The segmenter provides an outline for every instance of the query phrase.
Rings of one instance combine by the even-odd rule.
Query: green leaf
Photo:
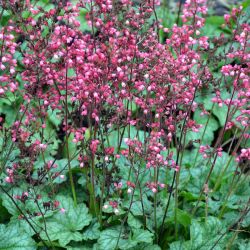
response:
[[[190,229],[190,236],[191,240],[190,241],[192,250],[205,250],[210,249],[213,247],[214,250],[221,250],[226,248],[227,240],[231,237],[232,233],[228,233],[221,238],[222,234],[225,232],[226,228],[218,218],[214,217],[208,217],[206,222],[202,223],[197,220],[193,220]],[[220,239],[217,243],[217,241],[220,237]],[[216,246],[214,247],[215,242]]]
[[[67,180],[67,176],[66,175],[68,172],[68,160],[66,159],[61,159],[54,162],[56,163],[58,167],[51,170],[53,171],[50,171],[54,173],[58,172],[63,173],[61,174],[65,175],[63,179],[62,179],[59,177],[56,178],[52,181],[55,183],[61,183]],[[72,160],[70,163],[71,169],[73,169],[80,165],[79,164],[78,160]]]
[[[134,126],[126,126],[125,129],[124,134],[123,131],[123,129],[120,130],[120,134],[118,137],[118,131],[116,130],[112,131],[109,135],[109,141],[110,145],[113,145],[114,147],[118,147],[119,143],[118,142],[118,138],[120,142],[121,134],[123,133],[123,140],[122,140],[121,144],[121,148],[128,148],[128,147],[124,141],[124,138],[132,138],[132,139],[136,137],[139,141],[144,142],[145,138],[144,137],[148,138],[147,137],[149,136],[148,132],[143,133],[145,132],[144,131],[136,129],[136,127]]]
[[[44,130],[44,139],[47,144],[48,144],[47,151],[49,151],[50,155],[55,155],[57,152],[59,145],[59,141],[56,137],[56,130],[54,128],[52,123],[48,120],[46,122],[46,128]]]
[[[132,237],[128,237],[128,235],[122,232],[119,239],[118,248],[121,249],[137,249],[135,250],[144,249],[149,249],[147,250],[155,249],[159,249],[155,244],[153,248],[150,248],[154,245],[151,245],[153,241],[153,234],[148,231],[141,229],[137,230],[136,229]],[[98,241],[99,247],[98,249],[102,250],[103,249],[107,249],[111,250],[116,248],[118,238],[119,238],[120,231],[120,227],[116,227],[116,228],[107,229],[102,232],[100,237]]]
[[[206,177],[204,173],[208,169],[202,166],[200,166],[196,168],[191,168],[190,171],[190,175],[191,175],[189,183],[188,183],[186,188],[193,196],[198,195],[199,195],[200,191],[201,190],[202,190],[204,183]]]
[[[5,225],[1,224],[0,225],[0,249],[3,250],[27,250],[31,250],[36,249],[36,245],[33,239],[27,234],[18,230],[15,226],[11,225],[6,227]]]
[[[152,243],[153,241],[153,234],[150,232],[146,230],[140,229],[139,229],[135,230],[135,231],[132,239],[138,242]]]
[[[58,212],[52,217],[47,220],[47,231],[51,241],[58,240],[61,246],[65,246],[71,241],[81,241],[83,237],[79,230],[81,230],[86,226],[90,224],[91,220],[91,216],[88,212],[88,209],[85,204],[79,204],[75,207],[72,198],[67,198],[63,196],[57,196],[56,200],[57,199],[60,203],[60,207],[65,209],[65,213]],[[41,236],[42,238],[47,240],[46,234],[42,231]]]
[[[245,250],[250,249],[250,243],[249,239],[245,239],[247,240],[239,240],[241,241],[237,242],[238,248],[240,250]]]
[[[141,201],[137,201],[133,202],[133,203],[131,207],[131,211],[133,215],[134,214],[136,216],[142,216],[143,214],[143,210],[142,206]],[[150,213],[152,212],[152,208],[150,204],[151,203],[145,202],[144,205],[144,212],[146,213]],[[123,206],[128,208],[130,204],[130,201],[126,201]]]
[[[229,197],[226,202],[226,206],[231,209],[240,209],[242,208],[242,204],[246,204],[249,199],[250,186],[249,185],[249,176],[247,180],[246,178],[245,181],[242,181],[238,183],[237,187],[234,191]],[[224,196],[225,198],[227,194],[231,187],[231,182],[229,182],[221,186],[220,191]],[[248,218],[245,218],[243,221],[246,226],[248,223],[246,219]]]
[[[41,0],[37,2],[37,6],[41,6],[42,7],[44,11],[48,11],[55,8],[55,6],[54,5],[49,3],[49,1],[45,0],[47,1],[43,0]]]
[[[157,245],[148,245],[146,246],[142,244],[136,249],[139,250],[139,249],[144,250],[161,250],[161,248]],[[140,247],[141,245],[141,248],[138,248]]]
[[[86,13],[87,13],[86,10],[82,9],[83,10],[80,10],[79,16],[77,18],[80,22],[80,30],[83,31],[91,31],[91,28],[88,24],[85,17]]]
[[[24,10],[22,13],[22,17],[25,19],[27,19],[31,14],[31,12],[27,10]]]
[[[197,221],[193,221],[191,226],[190,229],[190,234],[192,245],[193,248],[196,249],[201,246],[202,246],[203,239],[202,228],[199,222]]]
[[[126,241],[122,239],[122,235],[121,233],[120,239],[119,239],[120,232],[120,227],[116,227],[114,228],[110,228],[105,230],[101,232],[100,237],[98,240],[98,245],[99,243],[100,250],[108,250],[106,249],[112,250],[116,248],[117,243],[118,239],[120,240],[119,241],[118,246],[119,246],[123,245]]]
[[[202,96],[198,98],[198,102],[199,101],[205,104],[204,105],[205,109],[209,111],[212,110],[213,115],[216,116],[219,121],[219,125],[222,126],[224,126],[226,119],[226,117],[228,109],[226,105],[224,105],[221,107],[219,107],[219,105],[215,103],[214,105],[212,101],[211,100],[212,95],[205,95],[207,96]],[[225,92],[222,93],[222,98],[225,99],[230,98],[230,97],[229,93]],[[212,109],[213,106],[213,111]]]
[[[219,27],[221,25],[224,23],[224,19],[223,16],[208,16],[206,19],[206,24],[208,24]]]
[[[189,215],[190,214],[180,209],[177,209],[177,220],[179,223],[185,227],[189,226],[191,223],[191,216]]]
[[[60,124],[62,119],[61,118],[59,114],[56,114],[60,112],[60,110],[56,109],[55,110],[49,109],[48,112],[48,118],[51,123],[57,128],[58,128]]]
[[[227,167],[227,169],[225,173],[224,174],[223,179],[228,179],[230,175],[231,176],[232,176],[235,170],[235,159],[233,158],[230,163],[228,167],[227,166],[228,163],[230,159],[230,157],[226,152],[222,152],[222,156],[221,157],[217,157],[217,160],[216,160],[214,169],[212,173],[212,177],[215,181],[216,180],[221,172]]]
[[[95,224],[90,225],[90,227],[89,227],[84,231],[83,235],[83,239],[86,240],[91,240],[98,239],[100,235],[100,229],[99,231],[100,226],[99,223],[95,223]]]
[[[219,107],[218,104],[215,104],[213,111],[213,113],[218,119],[220,123],[220,126],[224,126],[226,119],[227,112],[228,110],[227,106],[223,105],[222,107]]]
[[[205,126],[201,127],[198,132],[188,131],[186,135],[186,144],[188,144],[191,140],[191,142],[199,140],[201,140],[203,133],[205,129]],[[205,132],[203,137],[202,144],[209,145],[211,144],[214,138],[214,134],[212,130],[208,128],[207,128]],[[194,146],[195,146],[199,145],[195,143]]]
[[[243,2],[242,3],[241,5],[243,6],[243,9],[245,9],[249,7],[250,5],[250,0],[247,0]]]
[[[201,110],[196,110],[194,114],[194,120],[199,124],[203,124],[201,125],[205,126],[208,120],[207,128],[207,130],[209,130],[216,131],[219,127],[219,125],[215,118],[213,116],[211,117],[210,118],[206,115],[201,116]],[[209,122],[208,119],[208,117],[209,118]]]
[[[197,196],[195,196],[190,192],[183,191],[180,193],[180,197],[181,196],[187,201],[193,201],[197,199]]]
[[[71,159],[74,155],[77,149],[77,144],[73,142],[74,136],[75,135],[71,134],[70,135],[68,138],[68,145],[69,155]],[[63,155],[66,159],[67,157],[67,151],[66,142],[65,145],[63,148]],[[66,141],[66,138],[65,139]]]
[[[14,100],[11,101],[13,102],[8,102],[4,100],[0,100],[0,113],[2,113],[6,115],[4,124],[8,127],[12,126],[12,125],[17,117],[18,111],[18,105],[15,105]]]
[[[69,246],[68,248],[67,246],[67,250],[93,250],[93,248],[91,247],[83,247],[85,246],[79,247],[73,247]]]
[[[242,148],[250,148],[250,140],[247,138],[243,138],[243,139],[240,145]]]
[[[2,26],[5,26],[8,22],[11,17],[11,13],[9,13],[6,9],[5,11],[4,9],[3,14],[1,18],[0,23]],[[2,8],[0,8],[0,12],[2,12]]]
[[[42,34],[41,34],[43,38],[47,38],[46,37],[49,33],[50,30],[48,26],[44,26],[43,29]]]
[[[219,124],[216,119],[212,116],[209,118],[208,116],[208,115],[201,116],[201,110],[197,110],[194,114],[194,119],[198,125],[199,124],[202,125],[202,129],[201,127],[198,132],[188,131],[186,137],[186,144],[189,145],[187,144],[191,141],[199,140],[204,139],[202,140],[202,144],[206,144],[210,145],[214,138],[214,131],[215,131],[219,128]],[[199,146],[199,144],[198,143],[194,143],[193,146]],[[207,120],[208,122],[207,127],[206,126]],[[205,127],[206,129],[205,133],[204,133]],[[208,121],[208,117],[209,119],[209,121]]]
[[[1,197],[3,201],[2,204],[8,211],[10,214],[16,217],[20,216],[20,212],[13,203],[13,201],[5,194],[1,194]],[[28,210],[31,212],[37,212],[37,207],[36,205],[33,201],[29,200],[28,200],[24,203],[20,202],[22,201],[17,201],[17,203],[19,207],[22,211],[26,211]],[[19,188],[15,188],[10,192],[12,192],[12,196],[18,195],[22,195],[23,189]]]
[[[189,250],[192,248],[188,247],[190,242],[185,241],[187,242],[179,241],[174,241],[176,242],[172,242],[170,245],[170,250]]]
[[[119,248],[123,250],[131,249],[132,247],[134,250],[134,247],[138,250],[137,246],[137,242],[130,239],[126,240],[124,240],[119,244]]]
[[[41,228],[39,224],[39,218],[42,218],[40,217],[33,217],[31,221],[29,219],[30,225],[25,219],[21,219],[18,217],[22,214],[20,212],[15,205],[14,205],[12,200],[5,194],[1,194],[2,201],[3,199],[2,205],[7,209],[8,213],[12,215],[9,222],[9,226],[11,226],[15,227],[17,231],[23,231],[28,234],[28,235],[33,236],[35,233],[30,224],[36,229],[37,232],[39,232]],[[16,200],[16,202],[21,211],[29,218],[31,216],[26,212],[29,211],[30,215],[39,211],[36,203],[34,203],[34,200],[29,199],[24,203],[18,200]],[[22,195],[23,191],[27,191],[27,189],[23,187],[22,189],[20,188],[13,188],[10,192],[12,196],[18,195]],[[39,200],[39,205],[44,214],[44,212],[45,212],[42,205],[43,201],[47,201],[48,199],[47,195],[43,193],[39,193],[42,195],[43,199]],[[49,211],[48,210],[45,216],[46,217],[52,216],[53,212]]]
[[[127,234],[126,234],[122,231],[120,235],[120,233],[121,227],[114,227],[105,230],[101,232],[100,238],[98,240],[98,246],[99,246],[98,250],[104,250],[108,249],[111,250],[116,249],[116,247],[118,239],[119,239],[118,245],[118,249],[130,249],[134,247],[138,244],[138,242],[140,241],[129,238]],[[141,240],[140,237],[140,235],[138,235],[138,239]],[[142,235],[141,235],[142,237],[144,236]]]
[[[31,227],[27,222],[25,219],[21,219],[16,216],[13,216],[10,221],[8,225],[11,226],[15,227],[17,231],[23,231],[29,235],[30,236],[36,235],[33,229]],[[32,221],[30,220],[29,220],[32,225],[36,230],[38,232],[40,232],[41,228],[39,226],[39,218],[37,217],[33,218],[32,217]]]
[[[84,187],[87,185],[87,179],[85,175],[84,175],[80,176],[80,178],[78,180],[78,184]]]
[[[142,227],[142,224],[139,219],[135,218],[130,212],[128,216],[128,221],[127,221],[129,226],[134,229],[136,230]]]

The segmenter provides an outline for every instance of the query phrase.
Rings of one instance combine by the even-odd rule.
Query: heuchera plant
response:
[[[0,131],[1,163],[0,170],[1,210],[11,215],[9,225],[0,227],[0,249],[5,243],[20,249],[35,249],[39,247],[43,249],[107,249],[232,249],[237,238],[242,245],[245,239],[239,232],[242,227],[249,229],[249,194],[248,177],[250,154],[249,142],[250,52],[249,48],[250,26],[242,8],[233,8],[231,13],[224,16],[225,20],[219,37],[207,37],[204,26],[206,21],[207,9],[205,0],[188,0],[184,3],[180,22],[170,27],[165,27],[158,13],[160,1],[149,0],[138,3],[128,0],[113,1],[107,0],[51,1],[10,1],[1,1],[0,56]],[[15,230],[22,230],[25,237],[20,240],[16,239]],[[7,233],[14,236],[9,239],[1,239]]]

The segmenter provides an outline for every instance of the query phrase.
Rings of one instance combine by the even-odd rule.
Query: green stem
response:
[[[219,219],[221,219],[224,214],[224,211],[226,207],[228,200],[231,195],[236,189],[239,186],[236,184],[239,184],[237,180],[234,184],[232,184],[226,198],[223,204],[220,212],[218,216]],[[248,176],[246,175],[244,179],[243,179],[241,183],[245,182],[245,180],[246,180]]]
[[[213,192],[217,191],[217,190],[221,183],[222,179],[230,164],[233,158],[233,156],[230,156],[230,157],[225,167],[219,175],[217,179],[216,180],[215,187],[214,185]]]
[[[214,148],[213,153],[215,153],[215,156],[211,166],[208,174],[203,185],[203,187],[206,185],[207,185],[211,175],[215,166],[216,161],[218,157],[218,152],[216,152],[216,148],[217,150],[221,145],[226,129],[226,125],[229,119],[231,106],[232,105],[232,101],[236,90],[234,88],[232,93],[230,101],[228,106],[228,110],[227,111],[225,124],[222,131],[219,136],[215,144]],[[202,198],[203,192],[203,188],[202,189],[200,192],[198,199],[194,208],[192,211],[192,215],[193,217],[198,208],[198,206]]]
[[[238,231],[237,231],[239,227],[239,224],[237,228],[237,229],[234,234],[233,236],[230,240],[226,247],[226,250],[228,250],[233,249],[231,247],[238,234]]]
[[[68,140],[69,142],[68,125],[68,117],[69,113],[68,108],[68,71],[67,62],[66,65],[66,74],[65,79],[66,83],[65,94],[65,108],[66,116],[65,114],[66,126],[66,142],[65,147],[66,145],[66,151],[68,164],[69,176],[71,188],[74,203],[75,207],[77,204],[77,200],[75,188],[72,171],[71,168],[70,160],[69,145]]]
[[[132,193],[129,207],[125,217],[124,218],[121,224],[121,226],[118,237],[115,248],[115,250],[118,249],[119,242],[121,237],[123,227],[127,219],[129,214],[132,207],[133,202],[135,193],[135,189],[137,188],[134,188]],[[137,186],[139,179],[139,172],[137,172],[136,175],[135,186]],[[133,166],[133,164],[131,161],[131,166]]]
[[[154,193],[154,220],[155,232],[157,232],[157,193],[158,192]],[[154,182],[157,186],[157,167],[155,167],[154,170]],[[158,241],[158,237],[156,233],[156,242]]]
[[[199,154],[199,148],[202,143],[202,142],[204,138],[204,136],[206,132],[206,130],[208,126],[209,121],[212,115],[213,110],[215,105],[215,103],[213,103],[212,107],[208,116],[208,118],[206,122],[204,130],[201,137],[201,140],[200,140],[198,149],[196,153],[195,159],[193,164],[194,168],[196,166],[196,162]]]
[[[227,170],[230,165],[231,162],[233,158],[233,156],[237,151],[242,141],[246,128],[243,129],[245,130],[243,130],[241,135],[234,149],[232,154],[229,159],[225,167],[222,172],[223,173],[220,173],[218,177],[213,190],[216,191],[218,188],[220,184],[223,177]]]
[[[179,170],[176,175],[176,183],[175,188],[176,186],[175,197],[175,214],[174,219],[175,217],[175,239],[178,240],[178,212],[177,214],[179,202],[178,201],[178,190],[179,192],[178,188],[180,180],[180,175],[182,164],[182,162],[184,154],[184,149],[181,153],[180,161],[179,166]],[[186,143],[186,133],[184,133],[183,143],[184,147]]]
[[[143,196],[141,184],[139,180],[138,181],[138,185],[140,194],[140,198],[142,207],[143,217],[143,224],[145,230],[147,227],[147,223],[145,211],[144,206],[143,200]]]
[[[206,194],[206,198],[205,211],[205,220],[207,223],[208,211],[208,194]]]
[[[95,188],[95,158],[94,154],[92,154],[91,167],[91,184],[89,192],[90,190],[90,205],[91,205],[90,207],[94,209],[94,213],[96,217],[100,220],[99,215],[99,213],[96,199]]]

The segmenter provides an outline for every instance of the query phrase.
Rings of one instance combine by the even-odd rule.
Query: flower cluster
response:
[[[250,34],[250,25],[240,21],[242,8],[233,9],[232,14],[224,16],[227,27],[234,27],[230,43],[223,35],[219,38],[211,39],[203,34],[207,9],[204,0],[186,0],[183,6],[182,25],[175,24],[171,27],[164,27],[157,15],[156,9],[161,1],[149,0],[136,5],[135,1],[83,0],[74,4],[68,1],[65,5],[59,3],[52,8],[46,9],[26,1],[21,7],[27,11],[21,15],[17,14],[16,1],[10,1],[6,5],[15,17],[0,29],[0,45],[1,49],[0,62],[0,98],[5,105],[13,104],[17,113],[16,118],[8,118],[11,122],[7,124],[0,113],[0,129],[3,136],[4,161],[3,168],[4,184],[13,187],[21,182],[33,187],[42,185],[51,187],[67,180],[68,174],[74,200],[77,201],[74,180],[80,176],[86,193],[89,198],[91,208],[98,205],[106,211],[110,206],[115,214],[120,214],[118,200],[126,199],[126,191],[132,204],[134,196],[141,200],[144,195],[144,189],[152,191],[155,195],[169,185],[172,193],[175,178],[180,175],[188,145],[196,149],[210,163],[209,159],[220,157],[228,143],[223,141],[226,133],[237,131],[227,152],[239,154],[237,161],[250,159],[249,147],[241,148],[241,140],[250,138],[246,132],[249,128],[250,66],[249,40]],[[225,111],[225,123],[209,146],[205,141],[206,131],[202,132],[213,118],[213,107]],[[215,60],[213,54],[224,45],[225,54],[219,59],[224,62],[216,69],[210,66],[211,61]],[[173,181],[159,179],[160,171],[170,172],[173,177]],[[45,210],[58,208],[59,203],[51,201],[43,205]],[[26,192],[14,198],[24,203],[31,197]],[[195,118],[198,111],[204,119],[209,117],[207,122],[200,122]],[[207,104],[202,99],[208,92],[210,96]],[[199,142],[198,149],[194,142]],[[96,214],[100,209],[95,208]]]

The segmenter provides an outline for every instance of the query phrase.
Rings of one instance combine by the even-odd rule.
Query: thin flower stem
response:
[[[11,153],[14,148],[15,144],[16,143],[12,141],[11,145],[5,157],[4,158],[3,164],[2,165],[0,169],[0,174],[1,174],[5,167],[8,161],[9,157]],[[18,124],[17,131],[18,131],[21,125],[21,123],[24,117],[26,112],[27,112],[29,105],[28,103],[20,119],[19,126]],[[17,113],[16,117],[15,121],[16,120],[18,115]]]
[[[234,178],[231,185],[230,184],[230,188],[226,197],[224,201],[221,209],[219,213],[218,218],[221,219],[224,214],[224,212],[226,208],[229,197],[230,197],[241,183],[244,183],[247,179],[249,177],[245,176],[244,178],[241,182],[240,184],[239,181],[241,176],[241,174],[238,179],[233,184],[233,181],[236,179]]]
[[[250,199],[249,199],[247,204],[240,217],[237,221],[229,226],[223,234],[221,234],[221,236],[217,239],[213,245],[209,250],[211,250],[215,249],[216,246],[221,240],[228,232],[229,231],[235,228],[236,225],[237,227],[241,224],[243,220],[247,215],[250,211],[249,204],[250,206]]]
[[[128,210],[125,217],[124,218],[121,224],[121,228],[119,232],[118,238],[116,243],[115,250],[119,248],[118,247],[121,236],[123,228],[124,225],[127,219],[129,214],[132,207],[134,197],[135,193],[135,187],[132,192],[131,198]],[[139,178],[139,172],[137,172],[136,175],[135,186],[137,186]],[[133,165],[131,162],[131,166]]]
[[[91,163],[91,183],[90,196],[91,204],[93,204],[95,215],[98,219],[99,218],[99,214],[97,206],[96,196],[95,191],[95,158],[94,154],[92,154]]]
[[[183,148],[182,140],[184,135],[184,139],[185,138],[184,131],[187,120],[190,115],[192,110],[192,106],[195,99],[197,89],[199,88],[197,86],[194,91],[194,94],[192,100],[188,109],[187,115],[185,117],[181,130],[180,139],[178,147],[177,157],[176,159],[176,163],[178,166],[180,154],[184,147]],[[160,229],[159,238],[161,238],[163,232],[164,224],[169,206],[170,205],[170,201],[174,186],[176,178],[177,175],[180,174],[175,171],[173,176],[172,183],[171,183],[169,195],[163,218]],[[181,165],[179,171],[179,173],[181,169]],[[176,220],[177,222],[177,217]],[[183,140],[185,141],[185,139]]]
[[[226,118],[225,124],[222,131],[219,136],[217,141],[215,145],[215,149],[214,151],[221,145],[224,135],[224,134],[226,130],[226,125],[229,119],[230,107],[231,109],[232,102],[235,92],[235,87],[231,96],[231,97],[228,108]],[[216,152],[215,155],[214,159],[211,166],[208,174],[202,187],[206,185],[207,185],[213,170],[215,166],[216,161],[218,157],[218,152]],[[203,190],[204,192],[203,188],[202,189],[200,192],[199,197],[195,206],[193,210],[192,211],[192,215],[193,217],[198,208],[198,206],[202,198]]]
[[[155,192],[154,195],[154,222],[155,232],[157,232],[157,192]],[[157,181],[158,183],[157,178],[158,174],[157,172],[158,168],[156,166],[154,169],[154,182],[157,186]],[[158,242],[158,238],[156,233],[156,237],[155,241]]]
[[[184,130],[186,123],[187,119],[190,115],[193,103],[195,98],[195,93],[196,95],[197,87],[194,92],[194,95],[191,104],[190,104],[188,112],[184,120],[181,131],[180,141],[179,143],[177,156],[176,160],[176,164],[178,165],[180,154],[181,151],[183,146],[182,143],[182,139],[184,134]],[[168,210],[170,203],[170,201],[174,186],[177,174],[177,172],[175,171],[173,176],[172,183],[171,183],[169,195],[166,207],[164,213],[163,218],[160,229],[159,238],[161,238],[163,232],[164,224]]]
[[[34,199],[36,206],[37,204],[37,206],[39,210],[41,215],[42,215],[42,219],[44,224],[44,231],[47,237],[49,242],[52,247],[53,250],[55,249],[52,243],[48,233],[47,230],[47,225],[45,217],[43,212],[42,211],[40,206],[36,198]],[[33,190],[35,194],[36,195],[37,195],[34,187],[33,186]]]
[[[44,246],[48,248],[49,250],[49,247],[46,242],[42,239],[39,233],[31,223],[27,217],[23,212],[16,202],[14,198],[0,185],[0,188],[11,200],[20,213],[31,228],[37,236],[40,239]]]
[[[102,210],[104,197],[105,189],[106,172],[106,166],[105,157],[103,157],[102,176],[103,179],[101,187],[101,195],[100,200],[99,213],[99,217],[100,227],[102,228],[103,223],[102,220]],[[101,146],[104,153],[104,139],[103,134],[101,128],[100,131],[101,139],[102,143]]]
[[[181,0],[179,0],[179,6],[177,15],[176,24],[179,25],[179,21],[182,7],[183,3],[183,1]]]
[[[68,125],[68,68],[67,63],[66,61],[66,65],[65,84],[65,114],[66,132],[66,142],[65,144],[66,148],[66,152],[68,164],[69,175],[71,188],[74,204],[76,207],[77,205],[77,200],[75,188],[72,171],[71,168],[70,157],[69,146],[69,142]]]
[[[140,194],[140,198],[142,207],[143,217],[143,224],[145,230],[147,227],[147,220],[145,212],[144,204],[143,199],[143,194],[141,184],[139,180],[138,181],[138,185]]]
[[[232,154],[227,162],[226,166],[225,167],[221,172],[217,178],[216,177],[216,182],[213,189],[214,192],[217,191],[217,190],[221,183],[223,177],[229,167],[231,162],[232,162],[234,155],[237,151],[240,146],[241,142],[242,142],[243,138],[246,128],[244,128],[244,129],[237,143],[237,144],[234,149]]]
[[[192,165],[195,167],[196,165],[197,160],[199,153],[199,148],[201,145],[203,141],[204,137],[206,133],[207,128],[211,117],[212,115],[213,110],[215,106],[215,103],[213,103],[212,107],[208,116],[208,118],[206,122],[204,130],[201,137],[197,151],[195,157],[194,161]]]
[[[182,163],[183,158],[185,151],[183,151],[181,155],[180,162],[180,167],[178,173],[177,171],[176,180],[176,185],[175,189],[176,187],[175,194],[175,213],[174,211],[175,217],[174,215],[175,219],[175,237],[177,241],[178,237],[178,212],[177,214],[178,208],[178,202],[179,204],[178,198],[179,186],[180,178],[180,174]],[[187,144],[186,143],[186,133],[184,136],[183,142],[184,140],[183,145]]]

